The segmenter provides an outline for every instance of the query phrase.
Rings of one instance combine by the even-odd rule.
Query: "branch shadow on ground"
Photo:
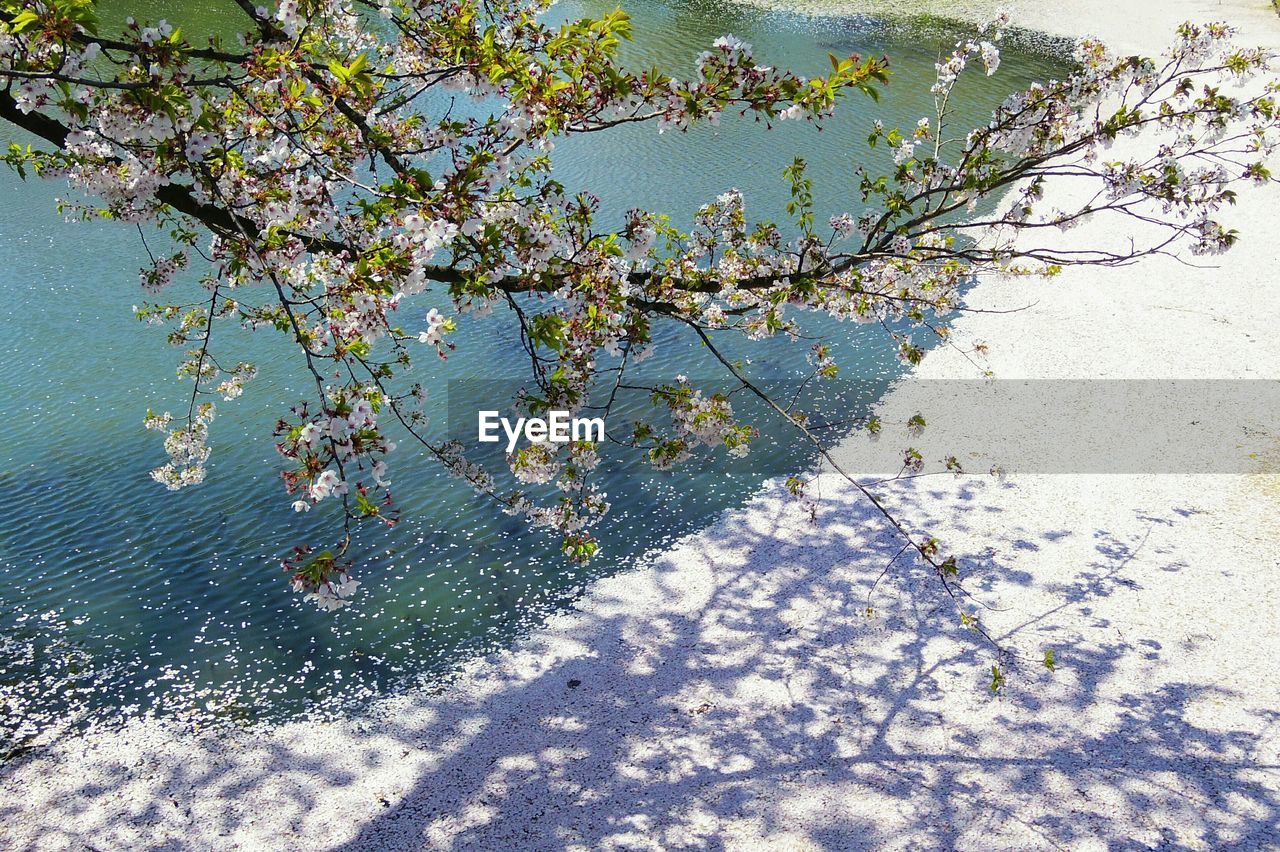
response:
[[[398,848],[497,849],[733,847],[756,843],[816,848],[997,846],[1062,847],[1093,839],[1118,848],[1194,845],[1270,846],[1280,842],[1280,784],[1272,753],[1280,712],[1243,705],[1248,725],[1217,724],[1211,708],[1243,702],[1221,685],[1141,675],[1159,669],[1171,652],[1159,638],[1121,630],[1098,606],[1116,593],[1140,592],[1156,573],[1185,570],[1178,554],[1151,541],[1152,531],[1186,521],[1186,513],[1135,514],[1126,530],[1019,530],[965,554],[972,609],[1002,643],[1033,654],[1009,665],[1011,686],[998,698],[987,690],[992,652],[958,622],[953,604],[923,567],[901,559],[883,570],[902,545],[846,488],[829,487],[811,524],[802,508],[772,491],[750,512],[736,512],[649,569],[603,581],[580,613],[442,695],[414,697],[345,728],[341,740],[311,741],[304,726],[255,737],[248,749],[210,737],[164,747],[138,764],[67,779],[54,796],[0,801],[0,819],[25,826],[19,848],[130,838],[154,847],[188,848],[253,837],[265,846],[351,850]],[[993,526],[987,496],[963,486],[945,502],[926,485],[907,485],[896,492],[895,503],[926,526],[944,504],[952,527],[978,533]],[[75,773],[39,755],[2,771],[8,786],[33,772]],[[1033,653],[1054,646],[1063,667],[1053,676],[1038,666]],[[1039,570],[1074,553],[1083,557],[1050,573]]]

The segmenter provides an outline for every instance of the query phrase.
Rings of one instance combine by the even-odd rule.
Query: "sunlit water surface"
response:
[[[7,171],[0,176],[0,337],[0,505],[0,750],[61,719],[94,723],[138,712],[241,720],[323,715],[389,690],[439,682],[464,659],[502,646],[578,596],[591,579],[631,566],[742,502],[768,477],[801,469],[811,460],[796,435],[768,424],[754,454],[738,462],[717,453],[675,474],[639,474],[627,463],[606,466],[601,476],[614,508],[599,532],[607,551],[586,568],[568,565],[549,538],[526,530],[447,478],[403,441],[395,459],[394,490],[405,519],[397,528],[363,533],[355,544],[363,588],[352,607],[323,615],[289,593],[279,559],[295,542],[332,542],[334,517],[322,511],[296,515],[281,488],[270,428],[282,409],[309,389],[290,348],[271,335],[229,332],[222,351],[241,346],[263,371],[242,399],[220,405],[208,482],[170,495],[146,475],[164,459],[160,441],[140,426],[147,407],[179,409],[187,392],[173,373],[179,354],[130,314],[142,297],[135,274],[146,258],[136,232],[124,226],[67,224],[53,210],[62,185],[20,181]],[[853,98],[821,133],[806,125],[763,126],[727,119],[718,127],[662,135],[639,125],[563,143],[556,150],[556,176],[572,190],[588,189],[606,199],[605,220],[633,206],[668,212],[684,227],[697,206],[733,186],[743,190],[752,216],[781,220],[787,191],[779,172],[798,152],[809,160],[821,214],[861,209],[852,192],[854,164],[884,164],[868,152],[864,141],[873,118],[908,127],[932,111],[933,62],[951,39],[895,32],[867,19],[817,21],[706,2],[632,2],[637,42],[626,49],[636,64],[689,72],[697,53],[726,32],[753,43],[760,61],[820,74],[830,53],[890,56],[894,79],[880,104]],[[810,402],[829,419],[847,420],[876,399],[899,370],[882,329],[814,322],[811,329],[834,337],[845,375],[869,380]],[[507,323],[497,319],[469,326],[447,364],[424,358],[421,378],[436,387],[451,379],[517,379],[525,363]],[[999,74],[989,79],[973,74],[957,104],[956,124],[974,126],[1010,91],[1064,72],[1054,57],[1007,52]],[[676,344],[645,366],[652,372],[715,376],[712,366],[675,330],[662,330],[662,339]],[[773,379],[804,374],[803,348],[772,344],[751,349],[753,371]],[[189,32],[239,27],[238,12],[204,12],[195,24],[169,6],[128,4],[137,17],[167,16]],[[553,18],[599,14],[613,7],[593,0],[569,0],[552,9]],[[433,430],[443,429],[445,402],[443,393],[432,400]]]

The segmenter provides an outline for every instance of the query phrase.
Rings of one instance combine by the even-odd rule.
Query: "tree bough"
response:
[[[277,329],[291,340],[315,385],[315,397],[293,405],[274,427],[289,498],[298,511],[337,504],[342,531],[328,547],[301,543],[285,561],[296,588],[325,608],[340,608],[358,585],[348,572],[351,524],[397,520],[387,474],[398,430],[503,510],[560,534],[568,558],[586,560],[599,549],[590,529],[609,507],[590,474],[614,444],[640,449],[654,467],[670,468],[714,447],[745,454],[757,433],[722,394],[694,387],[682,376],[658,384],[632,384],[629,369],[652,352],[659,323],[691,328],[734,382],[798,429],[829,462],[829,449],[792,405],[776,400],[721,350],[725,338],[799,337],[796,312],[885,326],[903,362],[918,363],[923,350],[888,325],[901,320],[942,335],[964,283],[987,273],[1052,275],[1065,266],[1126,264],[1155,254],[1222,252],[1237,238],[1213,218],[1242,182],[1267,183],[1279,120],[1271,56],[1232,46],[1226,25],[1184,26],[1162,58],[1115,57],[1093,40],[1078,43],[1074,74],[1009,96],[983,128],[956,134],[949,101],[966,74],[997,71],[1000,20],[938,62],[933,113],[909,128],[868,127],[867,145],[890,147],[895,166],[883,175],[861,170],[848,189],[849,211],[815,222],[810,181],[800,159],[784,173],[792,192],[787,226],[750,222],[736,190],[707,201],[687,232],[656,211],[631,210],[621,231],[598,228],[593,198],[567,195],[552,174],[549,152],[560,139],[640,123],[675,132],[732,112],[778,121],[824,122],[850,93],[875,97],[891,71],[887,58],[831,57],[831,73],[811,79],[755,63],[750,46],[726,36],[708,47],[690,79],[625,66],[617,49],[632,33],[623,11],[553,27],[540,20],[538,0],[284,0],[272,10],[236,0],[246,22],[238,45],[194,44],[169,22],[128,22],[120,33],[102,33],[92,0],[5,0],[0,18],[0,117],[34,136],[38,144],[11,147],[4,159],[17,171],[65,180],[86,194],[78,215],[167,227],[180,248],[143,271],[140,317],[169,325],[170,340],[189,352],[180,372],[193,384],[186,416],[147,413],[147,426],[165,432],[169,460],[152,474],[170,489],[201,482],[216,398],[234,399],[256,371],[251,364],[215,356],[217,329],[226,322]],[[416,362],[450,355],[459,323],[489,309],[511,312],[528,358],[531,385],[512,404],[528,411],[580,411],[600,387],[609,392],[604,417],[621,393],[648,395],[654,416],[625,437],[516,448],[501,475],[471,460],[461,445],[426,437],[419,405],[435,389],[428,377],[402,392],[395,386]],[[1067,229],[1098,215],[1144,223],[1149,239],[1123,248],[1039,247],[1025,237],[1044,229]],[[849,477],[958,601],[964,597],[956,559],[892,515],[870,486]],[[202,258],[207,297],[197,305],[164,303],[163,289],[194,261]],[[1044,209],[1044,185],[1062,177],[1088,181],[1089,197],[1069,210]],[[441,91],[493,105],[470,116],[421,108],[424,94]],[[394,318],[422,298],[435,298],[421,332],[406,331]],[[839,366],[822,343],[807,348],[815,382],[835,376]],[[1149,156],[1116,155],[1113,141],[1142,133],[1151,138]]]

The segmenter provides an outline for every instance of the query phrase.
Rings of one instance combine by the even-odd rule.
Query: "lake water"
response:
[[[270,429],[277,415],[310,390],[289,348],[269,335],[227,334],[261,366],[261,376],[238,402],[220,404],[207,483],[170,495],[147,477],[164,458],[158,439],[140,426],[144,411],[178,406],[188,390],[172,376],[178,354],[132,317],[130,307],[142,300],[136,273],[146,258],[136,232],[122,226],[64,224],[53,208],[62,185],[20,181],[7,170],[0,175],[0,400],[0,506],[0,747],[61,717],[92,721],[140,713],[279,718],[326,714],[380,692],[438,682],[463,659],[501,646],[572,601],[593,578],[628,567],[743,502],[766,478],[802,469],[811,459],[794,434],[770,425],[752,456],[732,463],[719,453],[692,469],[666,475],[637,473],[627,464],[606,465],[601,475],[614,507],[599,533],[607,552],[586,568],[566,564],[553,541],[492,510],[402,442],[392,477],[405,520],[393,530],[369,530],[355,544],[363,588],[351,608],[325,615],[290,594],[278,560],[293,543],[330,543],[333,519],[320,511],[295,515],[281,488]],[[818,21],[720,4],[648,0],[631,4],[637,42],[626,49],[636,63],[685,71],[717,35],[731,33],[755,45],[758,60],[809,73],[821,73],[828,53],[890,56],[894,77],[879,105],[855,97],[824,131],[785,123],[769,133],[745,121],[660,137],[653,128],[630,127],[560,144],[556,152],[556,176],[572,189],[589,189],[607,198],[606,217],[634,206],[669,212],[684,226],[697,206],[733,186],[745,191],[749,215],[780,219],[787,190],[780,171],[798,153],[809,159],[820,213],[861,210],[852,193],[854,164],[869,162],[864,140],[873,118],[908,127],[932,110],[933,61],[955,36],[912,34],[863,19]],[[865,410],[900,370],[880,329],[817,323],[814,330],[834,336],[846,375],[868,380],[811,404],[839,421]],[[519,377],[523,359],[508,324],[499,318],[466,327],[458,356],[426,368],[454,379]],[[1034,80],[1062,75],[1065,65],[1051,56],[1007,51],[998,76],[973,77],[960,100],[957,123],[979,124],[1002,97]],[[801,350],[772,343],[750,350],[756,372],[775,379],[803,374]],[[166,15],[189,33],[240,25],[235,17],[204,12],[195,26],[171,5],[130,3],[136,17]],[[554,7],[553,18],[600,14],[614,4],[575,0]],[[695,348],[670,353],[690,375],[715,375]],[[444,398],[432,401],[433,430],[444,429]],[[663,330],[664,339],[678,344],[679,331]]]

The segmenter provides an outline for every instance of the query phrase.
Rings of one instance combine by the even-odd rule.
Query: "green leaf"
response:
[[[9,28],[12,33],[19,34],[33,25],[39,22],[39,16],[34,12],[30,10],[25,10],[17,15],[10,21]]]
[[[556,351],[560,351],[566,343],[565,332],[567,321],[562,317],[556,314],[542,314],[532,317],[529,324],[528,335],[532,344]]]

